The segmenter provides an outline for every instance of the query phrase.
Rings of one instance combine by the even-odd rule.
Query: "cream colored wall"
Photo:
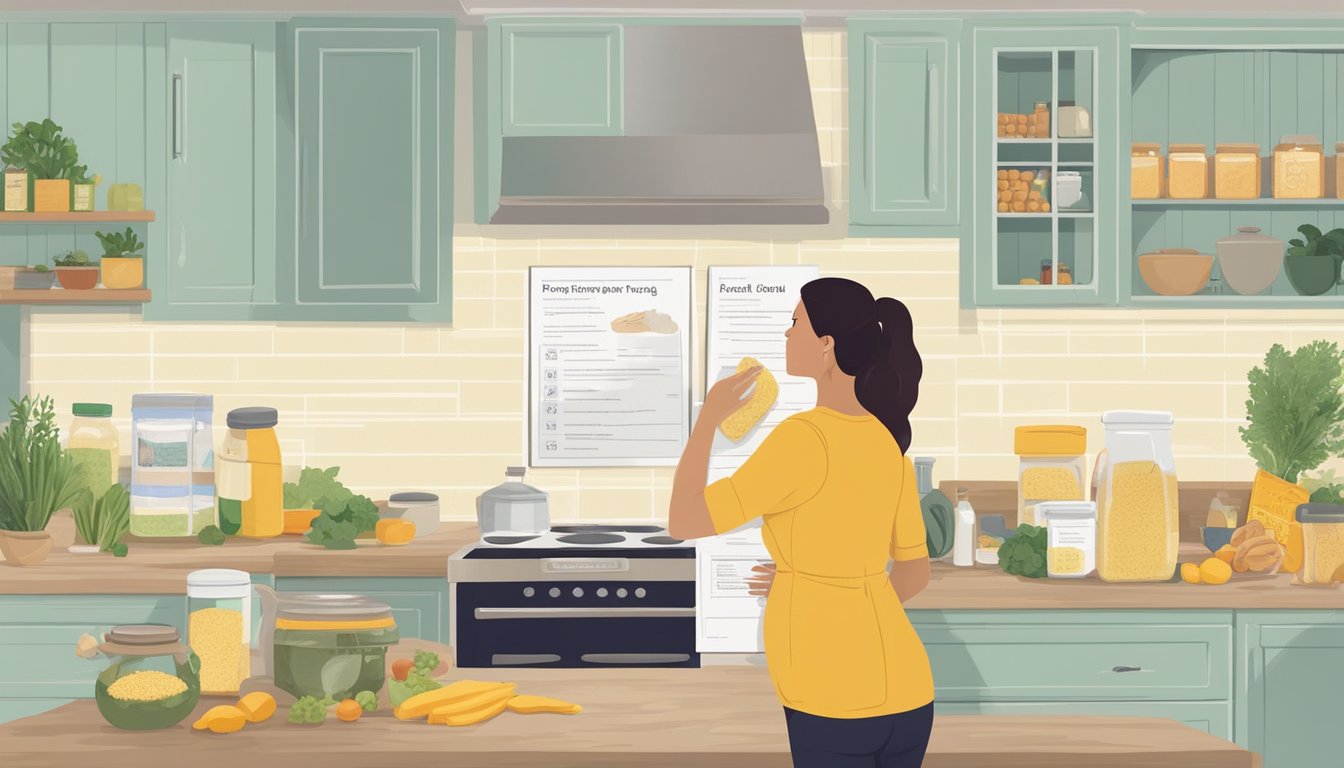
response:
[[[216,437],[228,408],[269,404],[281,410],[280,432],[287,463],[342,467],[342,479],[375,498],[403,489],[429,489],[442,495],[445,518],[471,518],[475,494],[502,480],[504,466],[525,461],[523,339],[526,269],[538,265],[694,265],[700,287],[708,265],[817,263],[827,275],[845,275],[907,302],[913,314],[926,370],[914,419],[914,453],[938,457],[937,478],[1006,479],[1015,473],[1011,428],[1024,423],[1080,422],[1090,429],[1090,451],[1100,449],[1100,412],[1113,408],[1172,409],[1176,414],[1175,448],[1181,477],[1201,480],[1248,479],[1253,469],[1236,433],[1246,395],[1245,374],[1274,342],[1296,345],[1315,338],[1344,339],[1344,324],[1335,313],[1078,311],[963,311],[959,309],[957,241],[836,239],[824,240],[609,239],[600,232],[574,238],[505,237],[459,222],[454,240],[455,327],[398,326],[147,324],[132,312],[85,314],[36,310],[31,314],[31,391],[54,396],[64,414],[75,400],[111,401],[125,442],[129,437],[129,405],[133,392],[204,391],[216,395]],[[673,472],[669,469],[535,469],[528,480],[550,492],[555,521],[664,518]],[[843,33],[807,32],[806,43],[823,163],[839,170],[833,188],[843,227],[847,102]],[[470,169],[469,143],[459,153],[458,169]],[[703,370],[696,360],[696,390],[703,390]],[[470,191],[470,179],[459,182],[459,199]],[[702,295],[697,327],[704,328]]]

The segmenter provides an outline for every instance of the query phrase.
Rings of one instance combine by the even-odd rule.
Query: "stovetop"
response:
[[[669,536],[667,530],[661,526],[634,524],[611,524],[607,525],[554,525],[547,534],[514,534],[503,532],[483,536],[481,541],[463,556],[467,559],[502,559],[617,556],[639,558],[693,558],[695,550],[693,543]]]

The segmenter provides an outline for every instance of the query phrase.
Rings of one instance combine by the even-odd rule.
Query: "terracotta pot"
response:
[[[99,266],[85,266],[83,267],[56,267],[54,271],[62,288],[73,290],[85,290],[95,288],[99,281]]]
[[[0,531],[0,551],[4,556],[6,562],[13,565],[32,565],[40,563],[45,560],[52,549],[52,537],[47,531],[30,532],[12,531]]]
[[[112,257],[104,256],[101,261],[102,281],[105,288],[117,290],[136,289],[141,287],[143,283],[143,257]]]

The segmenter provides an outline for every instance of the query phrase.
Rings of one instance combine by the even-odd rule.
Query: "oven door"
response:
[[[640,586],[620,583],[598,584],[589,581],[498,584],[458,583],[457,590],[455,651],[458,667],[698,667],[693,584],[663,582]]]

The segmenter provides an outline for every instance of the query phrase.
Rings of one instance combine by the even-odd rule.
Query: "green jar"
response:
[[[109,724],[124,730],[152,730],[175,726],[190,715],[198,703],[200,692],[199,672],[200,662],[197,656],[181,643],[178,629],[167,624],[118,625],[105,635],[105,642],[96,649],[113,661],[96,679],[94,697],[99,711]]]
[[[385,682],[386,650],[400,639],[390,607],[384,603],[355,595],[286,595],[280,597],[274,620],[271,660],[275,685],[295,696],[331,697],[338,700],[351,697],[361,691],[379,691]],[[270,615],[263,618],[263,644],[270,628]]]

